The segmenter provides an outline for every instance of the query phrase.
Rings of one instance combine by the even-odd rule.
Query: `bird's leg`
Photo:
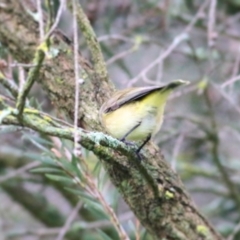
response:
[[[135,145],[132,143],[127,141],[126,138],[129,134],[133,132],[136,128],[140,126],[141,122],[138,123],[127,132],[120,140],[121,141],[128,145]]]
[[[151,134],[148,135],[148,136],[138,148],[136,151],[136,153],[140,161],[142,160],[142,157],[140,153],[141,150],[147,143],[151,138]]]

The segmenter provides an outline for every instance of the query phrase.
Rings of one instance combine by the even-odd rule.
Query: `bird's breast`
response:
[[[159,116],[159,109],[150,105],[142,105],[141,102],[136,102],[129,104],[125,105],[114,111],[106,114],[103,119],[105,127],[109,134],[115,137],[120,139],[135,126],[140,123],[140,125],[129,134],[126,138],[127,140],[134,141],[145,139],[148,135],[156,132],[160,128],[162,120]]]

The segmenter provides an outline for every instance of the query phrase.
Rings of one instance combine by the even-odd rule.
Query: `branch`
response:
[[[165,182],[166,168],[170,167],[164,162],[157,161],[157,151],[154,155],[156,159],[144,159],[141,165],[137,162],[137,157],[133,151],[134,147],[128,147],[120,141],[109,136],[99,133],[86,132],[80,129],[78,134],[81,136],[80,144],[90,151],[91,150],[98,156],[106,161],[108,169],[113,168],[116,172],[116,166],[118,169],[118,177],[120,182],[117,182],[118,179],[114,179],[117,184],[120,191],[124,194],[130,190],[129,187],[131,187],[132,191],[131,195],[124,195],[126,201],[129,196],[133,202],[128,202],[133,209],[140,211],[141,208],[151,203],[150,209],[146,209],[143,211],[154,211],[156,214],[150,222],[146,218],[144,223],[147,224],[154,220],[154,228],[159,229],[159,222],[156,220],[163,217],[158,205],[154,205],[157,198],[163,208],[169,204],[177,206],[174,212],[167,212],[174,218],[178,218],[177,224],[181,227],[179,216],[184,215],[184,210],[187,205],[189,209],[188,216],[188,223],[189,225],[186,230],[192,232],[193,236],[202,236],[203,232],[198,230],[204,228],[205,239],[208,239],[208,236],[214,236],[213,239],[221,239],[202,216],[200,215],[192,204],[176,174],[172,173],[167,176],[167,182]],[[42,133],[68,139],[73,141],[74,132],[74,128],[62,128],[54,127],[53,121],[51,119],[42,117],[36,110],[25,109],[22,118],[20,119],[15,116],[10,114],[3,119],[3,124],[9,125],[7,124],[19,125],[27,127]],[[180,234],[178,230],[173,226],[172,231],[182,237],[178,239],[185,239],[190,234],[186,232]],[[111,149],[112,149],[124,156],[125,158],[115,155]],[[144,196],[146,198],[141,204],[139,201],[140,196]],[[125,181],[130,178],[132,182],[130,186]],[[141,205],[134,207],[137,200]],[[202,223],[196,225],[195,221]],[[138,214],[142,214],[142,212],[137,212]],[[152,176],[156,176],[155,180]],[[147,229],[151,229],[151,225]],[[143,221],[140,216],[137,216]],[[186,221],[183,226],[185,227]]]
[[[94,31],[89,21],[80,4],[79,4],[77,9],[77,13],[78,23],[86,40],[89,50],[91,54],[94,66],[94,68],[96,75],[101,80],[107,81],[108,80],[108,76],[106,67],[104,59],[102,54],[101,49]]]
[[[0,82],[13,96],[13,97],[17,98],[18,94],[18,91],[15,85],[13,85],[11,80],[10,79],[6,79],[1,73],[0,76]]]
[[[67,127],[63,128],[56,127],[57,123],[52,119],[48,116],[42,116],[42,114],[36,110],[25,108],[21,120],[14,114],[14,111],[10,111],[8,115],[2,119],[2,124],[7,125],[14,125],[23,127],[27,127],[36,131],[44,134],[53,136],[74,141],[74,131],[77,131],[73,128]],[[87,132],[79,128],[77,133],[81,138],[79,143],[86,148],[92,151],[101,157],[108,157],[104,160],[108,162],[111,161],[118,162],[118,159],[114,159],[113,155],[111,159],[108,149],[107,151],[101,146],[105,147],[110,148],[119,152],[124,155],[128,155],[135,158],[137,161],[137,156],[134,157],[134,152],[135,148],[133,147],[127,146],[122,142],[100,132]],[[2,112],[0,109],[0,116]],[[0,107],[1,110],[1,104]]]
[[[217,122],[216,122],[214,113],[211,101],[210,100],[208,91],[206,89],[205,94],[205,98],[207,106],[208,106],[212,132],[210,133],[209,137],[212,142],[212,153],[213,159],[222,177],[224,183],[229,192],[229,195],[231,195],[238,209],[240,210],[240,197],[238,193],[238,189],[235,186],[224,167],[220,159],[219,154],[219,138],[217,128]]]
[[[81,208],[83,204],[79,201],[78,203],[72,211],[66,221],[64,225],[59,232],[58,237],[57,236],[56,240],[63,240],[64,238],[64,237],[69,230],[71,226],[72,223],[77,216],[78,212]]]
[[[16,107],[18,111],[18,115],[21,116],[25,106],[26,99],[33,84],[35,80],[38,76],[41,66],[45,56],[45,54],[41,48],[38,48],[38,49],[36,52],[33,62],[33,64],[37,64],[29,71],[28,77],[25,84],[24,85],[22,90],[18,95],[16,106]]]

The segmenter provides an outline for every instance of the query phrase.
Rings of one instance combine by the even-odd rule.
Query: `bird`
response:
[[[106,102],[104,102],[99,111],[99,116],[101,124],[108,134],[127,144],[131,145],[133,141],[142,141],[141,145],[137,148],[136,152],[139,156],[140,151],[152,137],[153,138],[160,129],[163,121],[164,110],[168,97],[173,90],[183,85],[189,84],[189,81],[179,79],[162,86],[156,86],[134,87],[116,91]]]

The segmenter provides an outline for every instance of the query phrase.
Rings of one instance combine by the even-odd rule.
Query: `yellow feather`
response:
[[[135,141],[145,139],[149,136],[154,136],[159,130],[162,124],[165,105],[168,97],[172,90],[179,86],[188,83],[185,81],[181,80],[177,80],[167,85],[162,87],[153,87],[131,88],[118,91],[105,103],[103,105],[100,110],[100,119],[104,127],[108,133],[114,137],[121,139],[127,134],[126,139]],[[134,130],[130,130],[137,126]]]

